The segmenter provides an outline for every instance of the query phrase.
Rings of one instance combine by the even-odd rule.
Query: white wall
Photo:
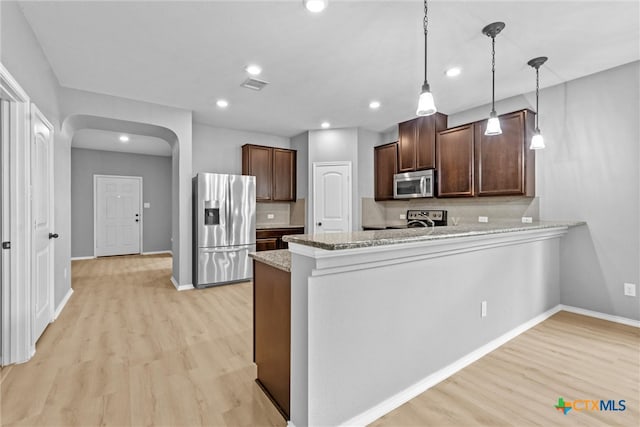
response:
[[[375,132],[359,128],[358,131],[358,188],[359,200],[364,197],[369,198],[374,198],[374,147],[382,144],[383,139],[383,135]]]
[[[309,184],[307,210],[308,214],[307,224],[309,228],[307,232],[312,232],[313,228],[313,215],[314,203],[312,195],[313,193],[313,162],[348,161],[352,163],[352,230],[358,230],[360,219],[358,191],[358,128],[347,128],[345,129],[334,129],[309,131],[308,150],[309,148],[308,167],[308,180]]]
[[[291,148],[289,138],[266,134],[214,127],[198,123],[193,123],[193,143],[192,147],[193,163],[193,175],[201,172],[241,174],[242,170],[242,154],[241,147],[245,144],[252,144],[286,148]]]
[[[55,231],[61,237],[55,241],[54,284],[54,303],[57,307],[71,287],[70,276],[70,183],[69,172],[70,138],[62,134],[60,129],[59,84],[35,36],[21,11],[17,2],[3,0],[0,4],[0,37],[1,43],[0,60],[54,127],[54,195],[55,203],[54,221]]]
[[[536,187],[540,202],[540,219],[566,219],[585,220],[588,226],[562,240],[562,303],[583,308],[640,320],[640,299],[623,296],[623,282],[640,284],[640,183],[639,172],[640,62],[635,62],[540,91],[540,128],[545,138],[547,148],[536,153]],[[535,108],[535,93],[528,93],[523,95],[496,102],[498,114],[525,108]],[[449,116],[449,125],[454,126],[485,118],[490,110],[490,105]],[[544,67],[541,71],[541,80],[544,84]]]

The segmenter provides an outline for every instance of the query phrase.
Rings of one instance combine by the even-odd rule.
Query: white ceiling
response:
[[[122,133],[101,130],[89,129],[82,129],[75,132],[71,143],[72,147],[96,150],[144,154],[170,157],[172,153],[170,146],[165,140],[150,136],[136,135],[128,133],[129,141],[124,143],[119,140]]]
[[[321,121],[329,120],[334,128],[359,126],[381,132],[398,122],[414,117],[417,99],[423,78],[423,1],[330,1],[327,9],[317,16],[305,11],[300,0],[246,2],[242,1],[138,1],[116,2],[80,1],[25,1],[20,4],[62,86],[194,110],[194,120],[211,125],[288,136],[319,127]],[[484,25],[501,19],[507,26],[497,39],[496,97],[500,99],[534,90],[535,74],[525,63],[534,56],[548,56],[550,61],[541,68],[541,85],[545,87],[640,59],[640,7],[638,1],[496,1],[434,1],[430,3],[429,78],[439,111],[450,114],[491,102],[490,39],[480,33]],[[260,77],[271,83],[259,93],[239,87],[247,76],[243,67],[255,61],[265,69]],[[444,70],[453,64],[463,67],[463,74],[453,80],[444,76]],[[218,109],[214,102],[223,97],[231,103],[227,110]],[[373,98],[383,103],[377,112],[367,108]]]

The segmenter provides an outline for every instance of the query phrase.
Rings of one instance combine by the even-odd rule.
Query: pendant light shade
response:
[[[426,116],[431,115],[437,112],[433,96],[429,89],[428,84],[426,88],[423,85],[423,90],[419,97],[418,106],[416,113],[417,116]]]
[[[544,140],[539,128],[539,67],[547,61],[548,57],[538,57],[530,60],[527,64],[532,67],[536,69],[536,109],[535,130],[529,148],[533,150],[544,149],[545,145]]]
[[[499,119],[495,111],[490,112],[490,117],[488,120],[485,132],[485,135],[491,136],[492,135],[500,135],[502,132]]]
[[[424,44],[425,48],[424,63],[424,81],[421,93],[419,97],[417,110],[416,113],[417,116],[428,116],[437,112],[433,96],[430,90],[430,87],[427,80],[427,41],[428,27],[427,29],[428,21],[428,9],[427,0],[424,0],[424,17],[423,21],[424,33]]]
[[[495,110],[495,37],[505,28],[505,23],[501,22],[495,22],[486,26],[482,30],[481,32],[492,39],[492,108],[484,135],[490,136],[493,135],[498,135],[502,133],[498,116]]]
[[[530,149],[535,150],[540,149],[544,149],[545,147],[544,139],[539,130],[537,129],[534,134],[531,140]]]

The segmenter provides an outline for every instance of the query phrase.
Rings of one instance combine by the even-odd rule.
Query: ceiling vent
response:
[[[250,77],[245,80],[241,85],[243,87],[258,91],[262,90],[268,83],[268,82],[253,78]]]

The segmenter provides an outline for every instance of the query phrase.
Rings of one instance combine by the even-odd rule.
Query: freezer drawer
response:
[[[196,287],[204,287],[247,280],[251,280],[252,276],[252,263],[249,258],[248,254],[256,250],[255,244],[249,245],[225,247],[203,248],[198,248],[198,259],[197,276],[194,285]]]

